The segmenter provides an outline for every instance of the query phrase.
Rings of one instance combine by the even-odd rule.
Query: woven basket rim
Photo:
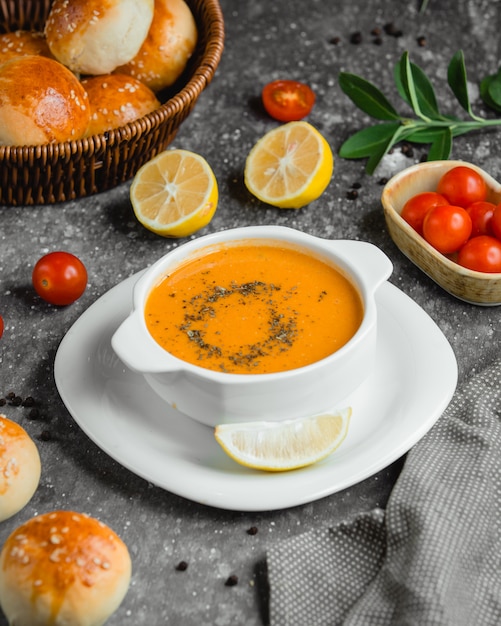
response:
[[[211,81],[223,53],[225,35],[223,14],[218,0],[204,0],[204,6],[208,19],[207,29],[210,33],[205,45],[205,49],[192,75],[179,91],[172,95],[155,110],[138,119],[117,128],[76,140],[71,140],[34,145],[16,145],[0,146],[0,159],[12,159],[16,161],[23,161],[32,157],[37,158],[41,155],[55,155],[66,156],[98,149],[104,144],[111,145],[128,140],[154,129],[180,113],[194,102]]]

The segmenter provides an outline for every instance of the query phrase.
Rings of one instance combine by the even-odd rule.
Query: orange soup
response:
[[[145,319],[149,332],[163,348],[180,359],[208,369],[231,373],[250,374],[272,373],[298,368],[315,362],[333,353],[349,341],[361,324],[363,313],[361,298],[352,283],[338,270],[327,263],[300,250],[278,245],[244,243],[208,249],[207,253],[193,258],[177,267],[152,288],[145,305]]]

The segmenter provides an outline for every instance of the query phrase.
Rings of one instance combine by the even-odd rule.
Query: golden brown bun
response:
[[[56,511],[34,517],[16,529],[7,539],[0,555],[0,603],[9,623],[19,626],[101,626],[121,603],[129,587],[131,574],[131,561],[127,547],[109,527],[95,519],[83,514],[70,511]]]
[[[196,24],[190,9],[184,0],[155,0],[153,21],[145,41],[138,53],[130,62],[117,68],[116,72],[129,74],[140,80],[156,92],[171,85],[179,78],[195,48],[198,36]]]
[[[23,428],[3,415],[0,415],[0,521],[6,520],[21,510],[30,501],[38,486],[41,473],[41,464],[38,450],[35,444]]]
[[[43,33],[36,31],[17,30],[17,31],[0,34],[0,64],[15,57],[30,55],[40,55],[48,57],[52,56]]]
[[[57,59],[76,73],[85,74],[105,74],[111,72],[119,65],[127,62],[137,54],[147,34],[153,18],[153,0],[54,0],[45,25],[45,33],[50,50]]]
[[[83,87],[76,77],[65,67],[56,61],[42,56],[27,56],[14,58],[0,66],[0,145],[34,145],[82,138],[86,131],[90,120],[90,111],[87,95]]]
[[[131,76],[116,74],[109,74],[83,79],[82,84],[87,91],[91,112],[91,121],[86,135],[100,134],[110,129],[125,125],[151,112],[161,105],[153,92],[145,85]]]

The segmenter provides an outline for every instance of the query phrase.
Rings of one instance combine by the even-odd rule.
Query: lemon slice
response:
[[[130,198],[135,215],[142,225],[159,235],[166,237],[186,237],[206,226],[211,220],[216,210],[218,202],[218,188],[215,176],[207,161],[200,155],[185,150],[173,149],[161,153],[146,163],[137,171],[130,189]]]
[[[245,164],[244,181],[247,188],[252,194],[265,203],[281,208],[300,208],[319,198],[328,185],[332,177],[334,162],[332,151],[326,140],[310,123],[298,121],[282,125],[270,131],[261,138],[250,151]]]
[[[238,463],[251,468],[275,472],[292,470],[316,463],[331,454],[342,442],[347,434],[351,413],[351,407],[336,413],[278,422],[260,422],[223,424],[216,426],[214,433],[216,439],[226,453]]]

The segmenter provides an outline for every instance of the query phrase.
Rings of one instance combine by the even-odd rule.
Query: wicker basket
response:
[[[95,135],[81,140],[35,146],[0,146],[0,205],[26,205],[55,203],[86,196],[111,189],[133,177],[139,168],[172,142],[180,125],[189,114],[204,88],[211,82],[222,55],[224,43],[224,20],[218,0],[186,0],[196,20],[199,38],[196,49],[183,75],[172,89],[158,95],[162,105],[157,110],[134,122],[100,135]],[[51,4],[51,0],[0,0],[0,32],[24,29],[42,30]]]

